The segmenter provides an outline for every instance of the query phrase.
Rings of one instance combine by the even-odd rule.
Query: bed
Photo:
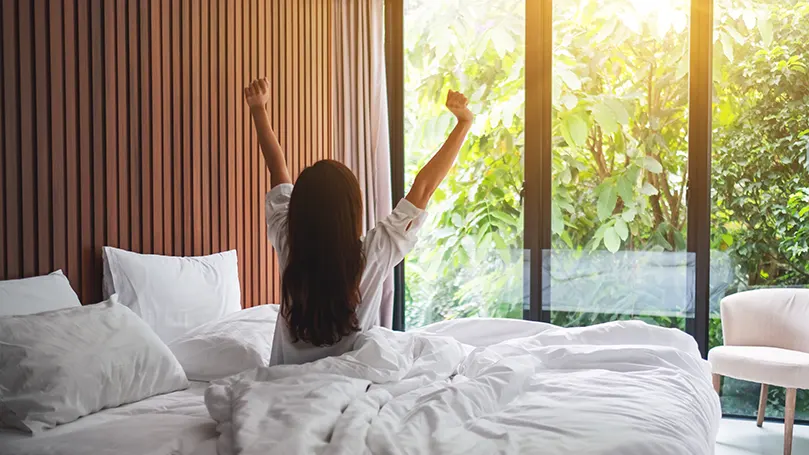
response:
[[[152,397],[142,401],[111,409],[107,409],[53,429],[34,437],[12,430],[0,430],[0,455],[89,455],[116,455],[155,454],[178,455],[182,454],[215,455],[217,434],[214,422],[210,418],[204,402],[204,392],[208,386],[208,382],[193,382],[187,390]]]
[[[397,333],[377,328],[362,337],[353,353],[300,366],[260,367],[210,383],[196,382],[188,389],[99,412],[33,437],[7,432],[0,433],[0,454],[249,454],[327,453],[332,454],[377,453],[405,454],[432,453],[450,454],[533,453],[622,454],[627,455],[712,454],[720,416],[719,399],[713,391],[707,366],[700,357],[693,339],[679,331],[648,326],[640,322],[620,322],[579,329],[561,329],[542,323],[496,320],[468,320],[440,323],[415,332]]]

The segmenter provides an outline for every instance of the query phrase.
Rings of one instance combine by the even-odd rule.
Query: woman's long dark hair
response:
[[[323,160],[304,170],[297,179],[291,196],[287,221],[288,237],[288,258],[282,281],[281,314],[288,324],[293,341],[300,340],[318,346],[333,345],[348,335],[359,330],[356,310],[361,300],[359,285],[365,265],[365,259],[360,238],[362,234],[362,195],[357,179],[347,167],[337,161]]]

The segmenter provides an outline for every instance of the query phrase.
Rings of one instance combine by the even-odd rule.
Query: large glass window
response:
[[[411,328],[442,320],[474,316],[523,318],[523,210],[522,206],[525,84],[525,0],[470,0],[464,1],[404,0],[404,77],[405,185],[409,187],[418,171],[441,145],[454,124],[453,116],[442,106],[448,89],[462,90],[468,97],[476,118],[473,128],[453,170],[435,194],[429,208],[432,216],[421,232],[419,245],[407,258],[405,265],[405,327]]]
[[[618,319],[642,319],[653,324],[685,329],[685,320],[694,315],[693,256],[686,253],[687,211],[685,207],[688,157],[689,45],[689,0],[557,0],[553,7],[553,65],[552,248],[544,262],[548,292],[543,294],[543,307],[550,312],[551,323],[566,326],[588,325]]]
[[[809,282],[809,176],[807,158],[809,154],[809,65],[809,2],[794,0],[717,0],[715,4],[714,91],[712,176],[711,287],[710,347],[722,345],[722,335],[719,302],[724,295],[764,287],[806,286]],[[723,411],[727,414],[752,416],[756,414],[760,385],[725,378],[722,397]],[[782,388],[770,387],[767,416],[783,417],[785,396]],[[809,392],[798,391],[796,419],[809,419]]]
[[[809,283],[809,7],[807,0],[713,0],[713,43],[707,37],[708,0],[473,0],[463,1],[403,0],[404,107],[404,170],[406,186],[447,135],[453,119],[441,106],[448,88],[459,88],[469,95],[478,118],[455,168],[430,205],[431,219],[416,250],[405,263],[405,326],[411,328],[446,319],[466,317],[522,317],[526,298],[530,299],[531,317],[569,327],[633,318],[694,333],[703,351],[722,344],[719,300],[732,293],[764,287],[808,287]],[[760,385],[725,379],[722,400],[726,415],[755,415]],[[712,118],[711,182],[697,163],[707,163],[706,143],[700,143],[709,114]],[[772,387],[768,416],[783,416],[784,390]],[[809,392],[798,391],[797,419],[809,419]],[[533,34],[545,23],[553,26],[536,35],[553,39],[525,43],[526,27]],[[701,78],[712,63],[714,90],[710,99]],[[525,169],[525,155],[531,162],[552,163],[540,169]],[[529,222],[524,226],[526,178]],[[689,117],[694,119],[693,143],[689,144]],[[541,270],[525,261],[540,258]],[[526,104],[533,123],[525,126]],[[531,251],[524,251],[527,232]],[[705,225],[710,203],[710,229]]]

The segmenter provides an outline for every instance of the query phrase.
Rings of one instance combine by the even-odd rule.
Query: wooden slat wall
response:
[[[263,219],[263,200],[270,183],[242,95],[242,87],[252,78],[267,75],[274,93],[269,115],[289,158],[293,175],[318,159],[331,157],[330,2],[315,0],[1,0],[0,93],[0,279],[26,278],[62,268],[85,304],[101,300],[101,246],[110,245],[144,253],[175,255],[201,255],[236,248],[239,255],[243,302],[246,307],[278,301],[279,289],[276,257],[267,241]]]

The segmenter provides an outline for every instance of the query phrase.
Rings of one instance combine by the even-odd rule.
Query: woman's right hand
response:
[[[460,123],[465,123],[469,124],[473,121],[474,117],[473,113],[468,109],[468,99],[462,93],[451,90],[449,90],[446,103],[447,108],[452,112]]]
[[[250,108],[261,108],[263,109],[268,102],[270,97],[269,84],[266,78],[253,80],[250,85],[244,88],[244,94],[245,100]]]

